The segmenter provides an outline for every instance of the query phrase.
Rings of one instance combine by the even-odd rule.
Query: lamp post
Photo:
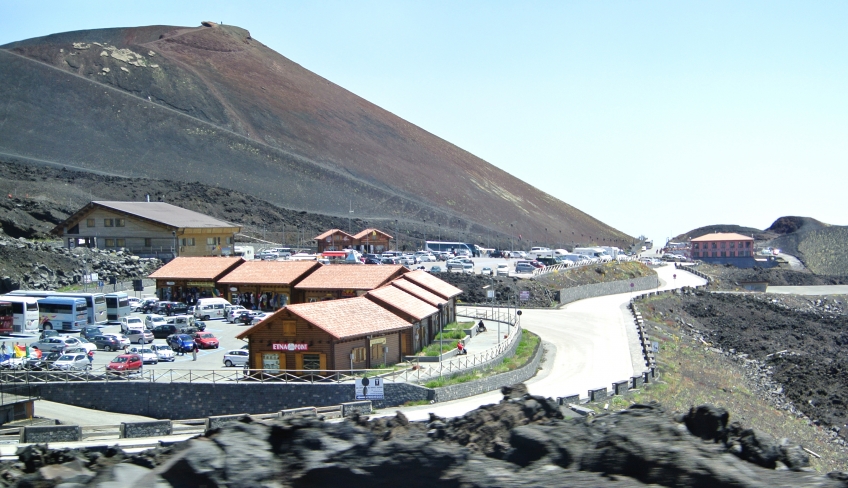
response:
[[[174,252],[174,256],[177,257],[178,255],[177,240],[176,235],[176,231],[172,231],[173,240]]]

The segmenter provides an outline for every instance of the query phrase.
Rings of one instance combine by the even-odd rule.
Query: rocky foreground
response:
[[[247,418],[189,441],[129,456],[118,449],[50,451],[39,446],[19,449],[20,461],[0,466],[0,486],[99,486],[250,487],[271,486],[424,487],[441,486],[464,487],[639,486],[700,487],[731,486],[787,486],[848,487],[848,474],[835,472],[825,476],[805,470],[809,460],[804,449],[785,440],[776,441],[729,420],[728,412],[710,405],[693,408],[685,415],[675,417],[656,405],[633,405],[627,410],[586,419],[564,419],[557,404],[553,400],[527,394],[523,385],[503,388],[504,398],[499,404],[485,406],[456,419],[444,419],[432,416],[428,422],[410,422],[402,415],[370,421],[364,416],[338,424],[310,418],[256,422]]]

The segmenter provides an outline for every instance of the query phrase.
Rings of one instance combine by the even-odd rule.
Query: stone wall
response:
[[[437,402],[444,402],[467,397],[496,390],[502,387],[526,381],[534,376],[538,370],[539,364],[543,355],[543,349],[540,341],[530,360],[527,364],[515,370],[474,381],[434,389],[434,395],[433,399]],[[516,348],[519,341],[515,340]]]
[[[203,383],[181,384],[117,382],[73,382],[44,384],[33,387],[43,399],[86,408],[166,419],[180,419],[239,414],[247,412],[276,412],[287,409],[337,405],[355,400],[353,384],[315,384],[293,383],[289,384],[257,383],[217,384]],[[385,383],[385,400],[376,400],[372,402],[375,408],[383,408],[401,405],[409,401],[433,400],[433,390],[406,383]]]
[[[559,291],[559,300],[560,304],[565,304],[584,299],[608,295],[638,291],[648,290],[656,288],[658,284],[658,276],[646,276],[627,280],[623,280],[603,283],[599,283],[563,289]],[[631,289],[630,283],[635,284]]]
[[[50,426],[26,426],[22,429],[19,440],[20,443],[41,443],[64,442],[73,442],[82,440],[82,430],[80,426],[62,425],[54,425]]]

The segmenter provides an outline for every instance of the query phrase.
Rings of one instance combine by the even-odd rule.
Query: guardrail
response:
[[[532,274],[534,277],[567,269],[572,269],[600,264],[605,264],[600,262],[596,263],[589,262],[579,263],[570,262],[561,264],[549,265],[542,268],[535,269]],[[634,257],[628,256],[623,256],[606,262],[618,261],[619,262],[626,262],[635,260]]]
[[[457,316],[476,320],[481,319],[491,322],[506,324],[507,337],[496,346],[477,353],[451,357],[435,363],[421,363],[409,364],[403,368],[327,370],[322,371],[306,370],[224,369],[201,370],[159,369],[144,369],[132,372],[116,372],[103,369],[76,371],[59,370],[53,371],[0,370],[0,385],[34,385],[50,383],[89,382],[138,382],[161,383],[244,383],[248,382],[269,383],[352,383],[363,376],[383,378],[387,383],[421,383],[446,375],[453,375],[464,370],[480,367],[501,357],[520,337],[521,328],[517,323],[517,314],[514,308],[499,309],[466,307],[457,311]]]

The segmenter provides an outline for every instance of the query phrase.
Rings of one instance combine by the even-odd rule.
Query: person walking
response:
[[[94,350],[90,350],[87,354],[87,357],[89,361],[89,369],[91,369],[93,365],[94,355]]]
[[[195,344],[192,348],[192,361],[196,361],[197,359],[197,352],[198,346]]]

